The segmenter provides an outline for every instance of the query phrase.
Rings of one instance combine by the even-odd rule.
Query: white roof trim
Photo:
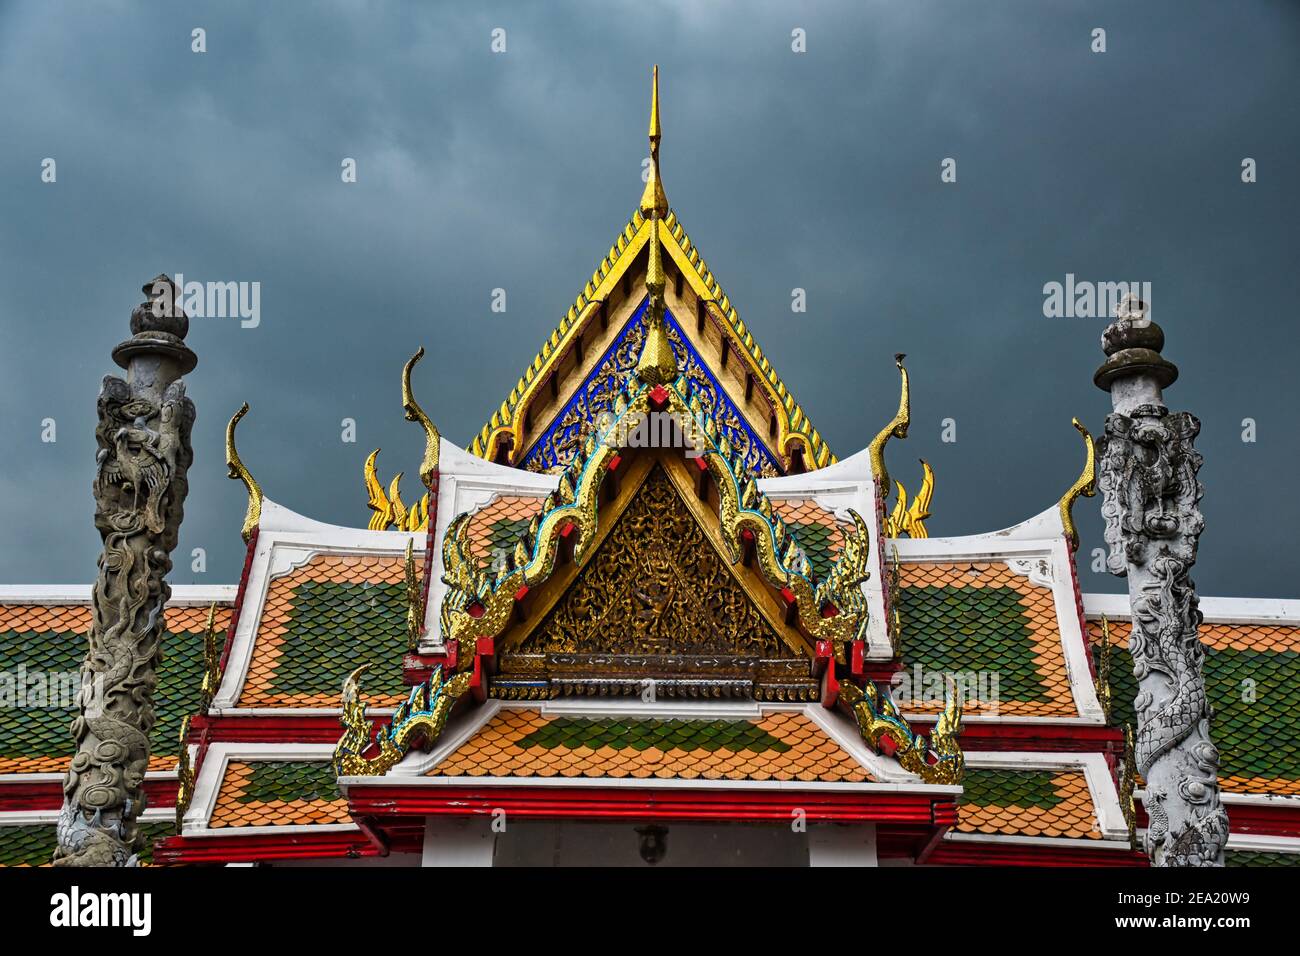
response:
[[[275,522],[260,527],[246,585],[245,596],[233,640],[225,674],[213,702],[215,712],[235,710],[246,679],[270,584],[275,579],[301,567],[318,555],[376,555],[399,558],[404,556],[407,541],[412,541],[414,553],[422,557],[427,538],[424,532],[374,531],[326,525],[297,516],[285,509],[268,502],[275,510]],[[308,709],[308,713],[336,711]]]
[[[0,827],[32,825],[55,825],[61,810],[48,809],[50,810],[29,810],[0,812]],[[174,810],[169,806],[148,808],[140,815],[139,820],[146,823],[174,819]]]
[[[1119,801],[1118,791],[1104,756],[1099,753],[1058,753],[974,751],[965,754],[967,766],[980,769],[1049,770],[1080,770],[1084,773],[1096,814],[1096,819],[1105,840],[1122,840],[1127,847],[1128,830]],[[1073,843],[1073,838],[1021,838],[1030,839],[1068,840]],[[1098,841],[1080,841],[1090,844]]]
[[[1300,837],[1288,837],[1263,834],[1240,834],[1230,833],[1226,846],[1228,850],[1275,852],[1290,853],[1297,854],[1297,864],[1300,864]]]
[[[65,585],[0,585],[0,604],[11,605],[19,604],[42,605],[88,605],[91,600],[91,584],[69,584]],[[167,602],[167,607],[207,606],[214,602],[221,604],[233,604],[236,598],[237,585],[212,585],[172,584],[172,598]]]
[[[213,830],[208,827],[228,764],[232,760],[297,760],[330,761],[335,747],[331,744],[213,742],[209,747],[204,761],[199,771],[190,805],[183,819],[183,836],[233,835],[252,832],[321,832],[327,829],[356,829],[352,824],[239,827],[220,827]],[[192,760],[196,756],[198,747],[191,745]]]
[[[1206,623],[1254,625],[1300,625],[1300,600],[1253,598],[1201,597],[1198,602]],[[1110,619],[1128,620],[1132,617],[1128,594],[1112,594],[1084,593],[1083,598],[1085,614],[1091,619],[1100,618],[1103,614]]]

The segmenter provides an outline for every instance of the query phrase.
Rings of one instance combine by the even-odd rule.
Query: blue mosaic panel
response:
[[[644,322],[648,300],[644,300],[597,365],[525,456],[521,464],[529,471],[547,472],[567,466],[579,449],[589,429],[603,413],[612,409],[618,383],[633,371],[640,354],[645,333]],[[665,325],[679,368],[691,383],[703,406],[714,418],[750,471],[764,477],[783,474],[779,460],[755,434],[706,364],[695,351],[670,312],[665,312]]]

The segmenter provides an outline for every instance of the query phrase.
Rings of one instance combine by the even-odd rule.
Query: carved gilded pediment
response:
[[[601,543],[540,622],[499,656],[501,673],[493,688],[503,696],[554,696],[567,693],[641,694],[654,682],[656,694],[696,697],[771,696],[804,699],[816,693],[808,658],[796,652],[777,634],[778,624],[765,615],[677,489],[661,463],[653,465]]]

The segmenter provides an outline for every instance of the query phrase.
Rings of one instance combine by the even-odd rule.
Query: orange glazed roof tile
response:
[[[339,794],[332,768],[328,761],[291,760],[231,760],[226,767],[208,825],[210,829],[231,827],[342,824],[351,823],[345,799]]]
[[[545,716],[537,709],[503,708],[470,738],[428,774],[443,777],[536,777],[869,782],[869,772],[803,713],[774,711],[759,719],[660,719],[621,717],[590,718]]]
[[[1030,836],[1100,839],[1104,836],[1097,821],[1097,813],[1088,787],[1085,773],[1081,770],[1038,770],[967,768],[959,808],[957,832]]]
[[[1070,684],[1052,590],[1036,584],[1001,562],[902,562],[898,600],[902,629],[902,653],[905,673],[917,664],[927,673],[984,672],[998,676],[996,714],[1011,716],[1077,716],[1078,712]],[[900,705],[906,712],[935,713],[942,711],[942,700],[924,700]],[[992,713],[989,702],[979,700],[967,687],[966,714]]]
[[[503,549],[508,554],[513,552],[515,543],[543,502],[545,496],[509,495],[498,495],[475,511],[469,520],[467,530],[472,556],[483,566],[489,565],[495,560],[497,551]]]
[[[406,649],[405,561],[402,555],[317,554],[308,563],[270,582],[244,684],[237,704],[241,707],[338,707],[342,680],[360,664],[400,661]],[[399,691],[375,694],[375,706],[394,706],[407,696]]]

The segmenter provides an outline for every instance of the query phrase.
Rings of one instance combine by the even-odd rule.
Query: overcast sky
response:
[[[6,460],[0,475],[0,583],[91,582],[100,543],[91,521],[96,393],[145,281],[161,272],[200,280],[260,282],[260,326],[244,329],[237,319],[195,318],[188,341],[201,359],[187,386],[198,408],[190,486],[174,583],[235,583],[241,570],[243,491],[223,470],[222,428],[243,400],[253,408],[240,427],[241,454],[270,497],[317,520],[365,526],[362,461],[378,445],[383,475],[405,469],[413,489],[423,439],[400,411],[399,368],[420,344],[430,351],[417,373],[416,392],[448,438],[465,445],[504,398],[631,215],[641,191],[650,65],[661,64],[662,168],[669,201],[794,396],[841,458],[864,447],[897,405],[893,352],[907,352],[914,385],[912,435],[888,448],[892,473],[913,487],[922,456],[937,470],[932,535],[1001,529],[1051,505],[1078,475],[1082,456],[1071,415],[1099,433],[1110,399],[1092,385],[1104,319],[1044,317],[1043,284],[1057,280],[1146,281],[1181,377],[1165,399],[1201,417],[1206,526],[1195,578],[1203,595],[1296,597],[1297,432],[1300,8],[1292,2],[818,2],[797,13],[790,4],[647,3],[526,4],[0,3],[0,426]],[[1079,504],[1085,552],[1101,544],[1100,497]],[[1079,562],[1084,590],[1122,590],[1123,583]],[[940,182],[941,161],[956,159],[957,183]],[[357,160],[357,183],[340,181],[344,157]],[[492,289],[507,289],[507,312],[491,312]],[[790,311],[793,288],[806,289],[807,313]],[[191,52],[193,28],[205,28],[207,53]],[[193,573],[189,554],[206,548],[207,572]],[[942,419],[956,419],[956,443],[941,442]],[[356,419],[356,443],[341,441],[342,419]],[[1256,160],[1258,182],[1241,182],[1245,157]],[[43,159],[56,160],[57,182],[41,182]],[[506,52],[491,52],[493,28],[505,29]],[[42,420],[55,419],[57,441],[42,442]],[[794,29],[806,31],[806,53],[791,50]],[[1092,52],[1096,27],[1105,28],[1106,52]],[[1245,418],[1255,421],[1255,442],[1242,442]]]

